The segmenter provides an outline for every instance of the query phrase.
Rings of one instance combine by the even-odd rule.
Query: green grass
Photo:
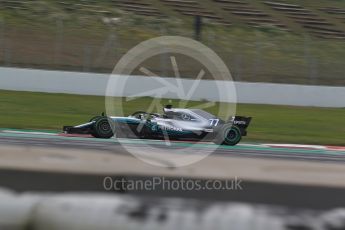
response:
[[[240,104],[237,109],[237,115],[253,116],[253,122],[248,129],[249,135],[244,139],[247,141],[293,143],[316,144],[345,145],[345,108],[338,109],[326,108],[262,105]],[[32,93],[27,92],[0,91],[0,128],[40,129],[53,130],[61,130],[63,125],[73,125],[88,121],[93,115],[98,115],[105,110],[105,98],[98,96],[83,96],[63,94]],[[127,115],[138,110],[145,110],[151,102],[151,98],[144,98],[127,102],[124,113]],[[163,99],[162,104],[172,103],[173,105],[177,106],[179,102],[175,100],[169,101]],[[218,109],[219,104],[216,105],[206,110],[214,114]],[[199,102],[191,102],[187,106],[196,105]]]

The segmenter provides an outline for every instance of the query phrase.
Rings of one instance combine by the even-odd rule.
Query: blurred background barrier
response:
[[[29,193],[17,194],[7,190],[0,189],[0,228],[15,230],[25,229],[38,230],[58,230],[62,229],[81,230],[97,229],[101,230],[116,229],[129,229],[133,230],[140,229],[160,230],[177,229],[185,230],[202,229],[240,229],[247,230],[254,229],[277,230],[300,229],[320,230],[333,229],[345,229],[345,209],[322,210],[288,209],[280,206],[256,205],[228,202],[218,203],[202,202],[191,199],[169,198],[152,199],[147,197],[138,197],[116,194],[92,193],[73,193],[47,194]]]
[[[110,75],[104,74],[60,71],[52,71],[31,69],[9,68],[0,67],[0,89],[6,90],[60,93],[87,95],[98,95],[102,96],[106,94],[107,83]],[[264,104],[285,105],[309,106],[324,107],[345,107],[345,100],[341,100],[345,95],[345,87],[319,86],[300,85],[265,83],[235,82],[238,103]],[[113,96],[128,97],[140,94],[143,96],[152,96],[151,91],[163,86],[162,81],[176,85],[176,79],[172,78],[160,78],[160,81],[155,81],[156,77],[132,76],[121,76],[117,76],[121,82],[126,81],[125,88],[115,91]],[[228,102],[223,92],[229,89],[232,83],[227,81],[205,80],[201,80],[197,89],[189,100],[204,100],[213,101],[218,100]],[[195,81],[190,79],[181,79],[185,91],[189,91]],[[178,98],[175,92],[172,91],[165,94],[166,97],[173,98]],[[231,102],[235,102],[237,98],[233,98]]]
[[[231,70],[235,81],[281,83],[295,84],[345,86],[344,72],[345,40],[344,18],[345,0],[307,0],[303,1],[289,0],[272,1],[252,0],[231,1],[223,0],[200,0],[196,1],[166,0],[121,0],[103,1],[85,0],[63,1],[32,0],[28,1],[7,0],[0,2],[0,65],[8,67],[24,67],[76,71],[110,73],[114,66],[127,51],[142,41],[162,35],[177,35],[196,39],[214,50],[224,61]],[[166,68],[169,64],[164,56],[160,56],[151,66],[151,70],[161,76],[170,75]],[[183,74],[187,76],[194,76],[192,73],[195,67],[187,62]]]

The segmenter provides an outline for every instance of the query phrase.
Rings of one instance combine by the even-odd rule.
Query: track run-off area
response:
[[[99,139],[88,136],[72,136],[57,132],[29,130],[1,129],[0,134],[0,179],[2,186],[19,192],[32,191],[45,191],[49,192],[66,191],[92,191],[105,192],[104,185],[104,178],[121,179],[138,181],[149,180],[157,177],[172,180],[201,180],[205,182],[209,180],[228,181],[237,178],[243,181],[243,190],[239,191],[217,190],[194,191],[186,192],[181,190],[175,191],[160,189],[153,190],[125,191],[130,194],[158,197],[181,197],[206,200],[240,201],[254,203],[276,204],[297,207],[330,208],[345,204],[342,197],[345,187],[345,148],[340,146],[331,146],[247,143],[244,141],[235,146],[216,146],[209,142],[198,143],[179,141],[172,141],[168,144],[160,140],[136,139]],[[202,154],[211,147],[212,153],[202,160],[179,168],[170,158],[188,155]],[[145,156],[166,166],[161,167],[150,164],[130,154],[131,149],[139,150]]]

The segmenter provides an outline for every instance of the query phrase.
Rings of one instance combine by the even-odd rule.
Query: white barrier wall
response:
[[[11,68],[2,68],[0,70],[0,89],[7,90],[25,91],[74,94],[87,95],[105,95],[107,85],[110,75],[106,74],[72,72]],[[288,105],[325,107],[345,107],[345,87],[313,86],[282,84],[258,83],[235,82],[235,86],[237,93],[237,102],[242,103],[265,104]],[[115,96],[131,96],[142,92],[144,96],[147,91],[147,96],[152,96],[149,92],[158,87],[157,83],[162,79],[166,82],[176,84],[176,79],[172,78],[161,78],[137,76],[116,76],[122,81],[126,80],[126,89],[122,92],[119,91]],[[224,92],[230,88],[231,90],[231,82],[221,81],[201,80],[198,88],[190,99],[195,100],[205,99],[212,101],[217,100],[224,101]],[[195,81],[191,80],[182,79],[182,84],[187,92],[192,86]],[[172,98],[178,98],[174,92],[166,95]]]

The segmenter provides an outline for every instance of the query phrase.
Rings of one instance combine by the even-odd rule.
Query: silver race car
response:
[[[127,117],[110,117],[102,115],[94,117],[87,123],[76,126],[63,126],[63,132],[70,134],[90,134],[97,138],[109,138],[115,135],[116,137],[123,138],[167,139],[172,140],[205,141],[211,141],[217,144],[234,145],[240,142],[242,137],[247,135],[246,129],[251,121],[251,117],[236,116],[232,117],[226,122],[203,110],[198,109],[173,108],[169,105],[164,108],[163,114],[149,113],[142,111],[138,111]]]

